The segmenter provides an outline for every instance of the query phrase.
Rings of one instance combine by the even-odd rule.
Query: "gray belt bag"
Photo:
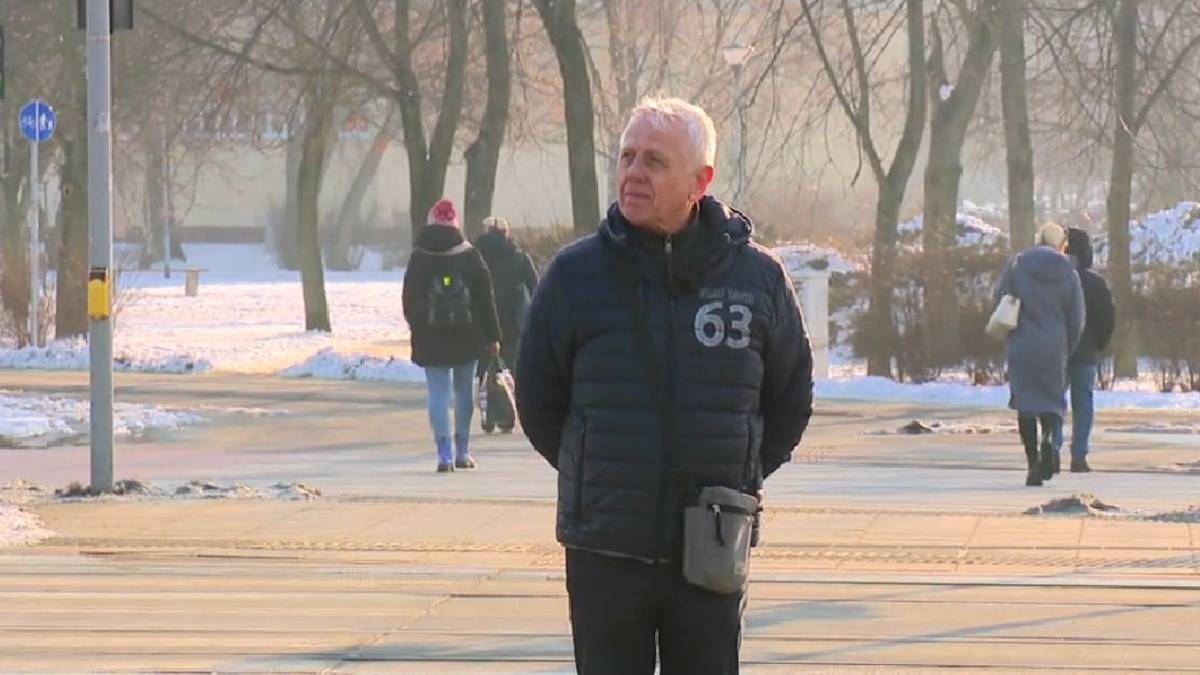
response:
[[[691,584],[717,593],[730,594],[742,591],[748,582],[751,543],[755,517],[759,509],[757,498],[733,489],[717,486],[702,488],[699,493],[698,504],[684,509],[684,536],[683,571],[685,579]]]

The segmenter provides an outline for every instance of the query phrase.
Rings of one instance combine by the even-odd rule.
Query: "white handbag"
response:
[[[989,335],[1000,340],[1005,339],[1018,326],[1021,303],[1020,299],[1011,293],[1003,296],[990,317],[984,331]],[[1015,259],[1013,266],[1014,270],[1017,264]]]

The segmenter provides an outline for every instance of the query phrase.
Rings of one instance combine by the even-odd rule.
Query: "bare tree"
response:
[[[594,111],[586,53],[586,44],[577,21],[574,0],[534,0],[558,60],[562,82],[567,133],[568,159],[572,199],[574,230],[581,234],[593,230],[600,216],[599,197],[595,163],[596,159],[594,136]]]
[[[1010,241],[1013,252],[1017,252],[1033,241],[1035,232],[1034,163],[1027,99],[1025,36],[1026,0],[1009,0],[996,11],[1001,55],[1001,94],[1006,144]]]
[[[925,305],[927,322],[938,329],[925,331],[925,353],[931,357],[938,354],[955,354],[952,346],[959,338],[959,310],[953,250],[957,241],[957,215],[962,168],[961,157],[969,125],[979,99],[996,47],[991,16],[993,0],[981,0],[973,9],[964,2],[956,2],[957,16],[949,22],[960,22],[966,33],[967,45],[956,79],[952,82],[946,68],[946,52],[939,21],[933,23],[928,96],[931,104],[929,155],[925,172],[925,202],[923,230],[925,261]]]
[[[876,62],[864,45],[886,46],[892,22],[878,22],[879,32],[871,33],[862,29],[855,9],[848,0],[841,0],[841,14],[853,64],[845,75],[839,70],[831,55],[832,36],[837,34],[833,26],[822,25],[822,17],[813,11],[826,5],[822,0],[802,0],[801,5],[825,74],[834,92],[835,100],[852,126],[858,143],[878,187],[872,260],[869,329],[872,334],[868,344],[868,371],[870,375],[891,376],[895,333],[892,305],[899,217],[908,183],[918,158],[927,110],[925,45],[925,23],[922,0],[908,0],[904,6],[908,56],[907,99],[904,128],[890,165],[885,165],[884,149],[876,137],[871,115],[872,91],[879,83],[880,75],[874,68]]]
[[[485,39],[485,53],[487,77],[487,97],[485,109],[477,137],[464,152],[467,167],[464,206],[464,226],[469,236],[478,235],[483,220],[492,210],[500,151],[503,144],[507,126],[511,93],[511,68],[506,19],[505,2],[485,0],[482,4],[483,27]]]

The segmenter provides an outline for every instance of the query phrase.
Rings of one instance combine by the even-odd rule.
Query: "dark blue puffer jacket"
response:
[[[722,485],[752,492],[790,456],[808,424],[812,410],[812,362],[810,346],[795,293],[778,257],[750,241],[750,220],[708,196],[701,202],[697,220],[684,232],[668,239],[631,227],[614,206],[598,232],[563,249],[552,262],[533,299],[518,360],[517,404],[523,428],[534,446],[559,472],[557,538],[563,545],[651,560],[677,559],[682,549],[682,511],[686,486]],[[681,429],[678,457],[666,451],[652,387],[609,255],[611,250],[631,260],[659,363]]]

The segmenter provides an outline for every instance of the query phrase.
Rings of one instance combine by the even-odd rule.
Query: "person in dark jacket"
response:
[[[1037,245],[1015,256],[1006,267],[995,291],[996,303],[1006,294],[1015,295],[1021,302],[1017,327],[1007,337],[1007,360],[1010,389],[1010,407],[1017,411],[1019,429],[1027,460],[1027,486],[1039,486],[1058,472],[1059,452],[1055,437],[1066,408],[1066,376],[1068,359],[1079,342],[1085,320],[1085,309],[1080,281],[1072,263],[1062,252],[1066,243],[1066,234],[1062,227],[1049,222],[1039,230]],[[1041,427],[1041,442],[1039,447],[1039,422]]]
[[[1115,309],[1111,292],[1105,279],[1092,269],[1094,256],[1090,237],[1085,230],[1073,227],[1068,229],[1067,253],[1075,264],[1082,286],[1087,318],[1083,334],[1078,345],[1070,357],[1067,370],[1073,427],[1070,447],[1071,457],[1070,472],[1085,473],[1091,470],[1087,460],[1090,436],[1094,420],[1094,391],[1100,355],[1109,345],[1115,326]],[[1057,444],[1062,445],[1062,425],[1060,421],[1056,436]]]
[[[723,486],[756,495],[766,477],[788,462],[812,415],[812,352],[795,292],[779,258],[752,242],[749,218],[705,194],[713,178],[715,131],[706,112],[679,99],[646,99],[634,110],[621,139],[617,198],[597,232],[561,250],[550,264],[533,299],[518,361],[516,399],[521,422],[533,446],[558,473],[557,540],[566,547],[566,574],[577,669],[583,675],[650,675],[660,657],[663,675],[736,673],[745,594],[718,594],[689,584],[682,575],[682,509],[695,486]],[[673,425],[659,416],[660,405],[673,417]]]
[[[531,259],[512,238],[509,222],[501,217],[492,216],[484,219],[485,232],[477,238],[475,245],[484,259],[491,275],[501,332],[501,356],[510,368],[515,367],[521,331],[527,310],[538,281],[536,272]]]
[[[404,314],[411,331],[412,362],[424,368],[427,382],[429,416],[438,456],[437,472],[477,468],[469,449],[470,428],[474,407],[474,377],[477,359],[483,352],[498,353],[500,334],[489,273],[480,253],[464,238],[453,203],[444,199],[434,204],[405,272],[402,301]],[[451,436],[449,410],[452,393],[455,405],[454,430]]]

